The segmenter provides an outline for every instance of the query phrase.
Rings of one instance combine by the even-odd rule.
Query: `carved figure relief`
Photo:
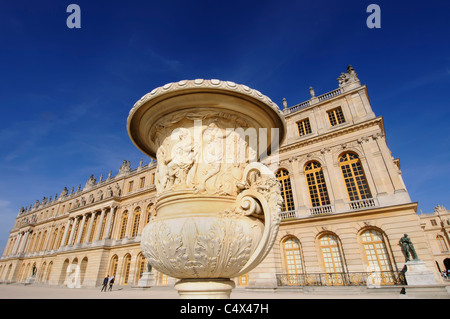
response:
[[[156,125],[157,129],[152,134],[156,142],[160,143],[156,156],[158,165],[155,176],[155,183],[158,194],[168,190],[185,189],[192,189],[199,193],[218,194],[234,196],[237,194],[236,182],[242,178],[242,171],[251,158],[255,158],[256,151],[247,143],[243,134],[248,127],[248,123],[243,119],[227,113],[214,113],[210,111],[200,111],[195,113],[187,112],[164,118]]]

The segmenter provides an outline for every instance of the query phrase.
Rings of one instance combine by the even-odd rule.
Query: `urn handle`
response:
[[[262,219],[264,223],[264,230],[261,238],[255,250],[247,262],[241,270],[236,276],[239,276],[247,273],[258,265],[266,257],[273,245],[277,236],[279,227],[281,220],[280,214],[282,207],[283,200],[279,182],[272,171],[266,165],[256,162],[247,165],[244,170],[243,174],[244,178],[238,185],[241,191],[236,199],[236,203],[244,215],[254,215]]]

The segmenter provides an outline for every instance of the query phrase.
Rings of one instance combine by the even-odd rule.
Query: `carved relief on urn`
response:
[[[156,215],[144,229],[141,239],[141,248],[148,261],[156,270],[181,280],[175,285],[182,297],[228,298],[234,283],[228,279],[246,273],[258,265],[272,247],[280,222],[281,197],[278,181],[269,169],[257,161],[275,149],[285,136],[285,122],[278,107],[264,95],[243,85],[215,80],[194,80],[168,84],[152,91],[135,104],[128,118],[128,130],[130,137],[137,147],[150,156],[157,159],[155,182],[157,190]]]

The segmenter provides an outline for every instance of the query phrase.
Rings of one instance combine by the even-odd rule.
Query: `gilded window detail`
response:
[[[309,192],[312,207],[316,207],[330,204],[330,201],[327,189],[323,172],[320,163],[316,162],[309,162],[305,167],[305,175]]]
[[[356,154],[350,152],[342,155],[339,160],[339,163],[346,187],[349,199],[351,201],[367,199],[372,197],[362,166],[361,162]]]
[[[282,195],[284,201],[283,204],[282,210],[285,211],[290,211],[295,209],[292,190],[291,185],[291,183],[288,171],[284,169],[280,169],[276,174],[277,179],[280,181],[281,187],[281,197]]]

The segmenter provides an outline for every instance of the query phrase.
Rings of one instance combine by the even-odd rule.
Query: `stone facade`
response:
[[[419,216],[421,226],[430,245],[433,256],[437,267],[441,272],[445,271],[449,272],[450,268],[450,240],[449,236],[450,228],[450,212],[444,207],[440,205],[436,205],[433,212],[425,214],[421,212],[418,216]]]
[[[287,135],[277,155],[262,160],[281,181],[285,201],[280,228],[274,246],[261,264],[247,274],[235,279],[237,285],[259,288],[274,288],[280,285],[296,285],[304,283],[305,278],[315,281],[322,276],[328,284],[342,284],[343,275],[359,274],[361,278],[375,270],[385,273],[388,278],[381,284],[392,284],[391,279],[401,273],[406,263],[399,241],[406,232],[411,239],[418,256],[439,284],[441,279],[436,267],[429,235],[423,231],[417,213],[417,203],[412,202],[402,179],[399,160],[393,158],[387,145],[382,117],[376,116],[371,107],[366,86],[361,84],[353,68],[349,67],[338,79],[339,88],[318,97],[310,87],[311,99],[290,107],[285,99],[283,112],[287,125]],[[34,284],[99,287],[105,275],[115,275],[115,285],[137,286],[147,268],[140,246],[141,232],[151,218],[156,218],[154,207],[156,196],[155,176],[157,165],[154,161],[131,170],[130,162],[124,161],[115,177],[110,173],[107,179],[90,177],[83,188],[69,191],[65,188],[58,197],[38,201],[32,206],[20,209],[0,262],[0,282],[25,282],[33,276]],[[155,285],[172,285],[176,281],[152,269]]]

